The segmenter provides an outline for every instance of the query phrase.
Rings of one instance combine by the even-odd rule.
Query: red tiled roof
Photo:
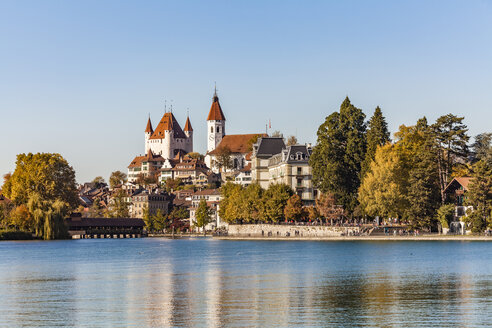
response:
[[[217,121],[219,120],[224,121],[226,120],[221,108],[217,94],[216,95],[216,91],[214,94],[213,101],[210,111],[207,118],[207,121],[213,120]]]
[[[184,131],[193,131],[193,129],[191,123],[189,119],[189,118],[188,116],[185,124]]]
[[[151,122],[150,117],[149,117],[145,131],[145,133],[151,133],[151,135],[154,131],[152,127],[152,126]]]
[[[251,163],[247,164],[244,168],[239,171],[243,172],[247,172],[251,171]]]
[[[150,139],[163,139],[165,136],[165,131],[173,131],[174,135],[174,138],[187,138],[174,116],[171,112],[164,113],[164,115],[155,130]]]
[[[210,152],[209,154],[214,155],[218,154],[222,149],[226,147],[229,148],[232,153],[238,153],[245,154],[250,152],[249,148],[251,145],[249,142],[251,139],[257,136],[266,136],[266,134],[248,134],[228,135],[224,136],[217,148]]]
[[[450,185],[455,181],[456,181],[462,186],[466,192],[468,189],[469,184],[473,178],[471,177],[455,177],[448,185],[447,187],[446,185],[446,191]]]
[[[149,149],[147,154],[144,156],[136,156],[133,161],[132,161],[128,167],[129,168],[140,167],[143,161],[144,162],[155,162],[164,161],[163,157],[159,155],[154,155],[150,149]]]

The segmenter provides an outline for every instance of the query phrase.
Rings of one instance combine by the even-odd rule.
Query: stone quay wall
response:
[[[228,236],[247,237],[319,237],[330,237],[351,236],[359,232],[359,227],[320,226],[290,225],[256,224],[244,224],[242,225],[229,225],[228,230]]]

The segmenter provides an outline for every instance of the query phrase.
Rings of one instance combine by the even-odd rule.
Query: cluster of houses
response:
[[[215,90],[207,120],[207,150],[204,156],[193,152],[193,130],[189,116],[187,118],[183,130],[171,111],[165,113],[154,130],[149,116],[144,133],[145,139],[145,154],[137,156],[128,165],[128,182],[120,188],[126,193],[131,218],[142,218],[146,207],[152,216],[159,210],[164,214],[169,213],[173,206],[186,208],[189,212],[189,221],[186,227],[192,227],[196,221],[195,213],[200,201],[204,199],[211,210],[213,219],[206,229],[213,229],[227,226],[220,218],[219,209],[221,196],[218,188],[222,182],[229,181],[246,186],[254,182],[266,189],[272,184],[281,183],[287,184],[301,199],[304,205],[314,205],[319,194],[312,182],[312,169],[309,164],[312,149],[310,144],[286,145],[283,138],[270,136],[264,133],[236,134],[226,134],[226,119]],[[99,185],[86,184],[81,186],[80,197],[85,208],[90,208],[95,200],[103,207],[111,206],[111,199],[115,191]],[[456,216],[457,222],[467,209],[463,206],[463,194],[467,189],[470,178],[455,178],[448,186],[447,193],[457,205]],[[162,190],[169,179],[178,180],[182,187],[178,190]],[[224,165],[223,156],[228,156],[229,165]],[[455,230],[464,228],[456,225]]]

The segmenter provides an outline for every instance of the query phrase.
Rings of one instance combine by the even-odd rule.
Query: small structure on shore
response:
[[[142,237],[145,224],[142,219],[130,218],[86,218],[79,216],[72,216],[66,220],[70,236],[74,239],[99,238],[138,238]]]

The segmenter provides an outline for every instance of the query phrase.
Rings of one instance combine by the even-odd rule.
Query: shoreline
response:
[[[222,240],[259,240],[282,241],[492,241],[492,237],[488,236],[458,235],[460,236],[452,235],[424,235],[420,236],[356,236],[324,237],[278,237],[270,236],[272,237],[236,236],[213,236],[213,239]]]

